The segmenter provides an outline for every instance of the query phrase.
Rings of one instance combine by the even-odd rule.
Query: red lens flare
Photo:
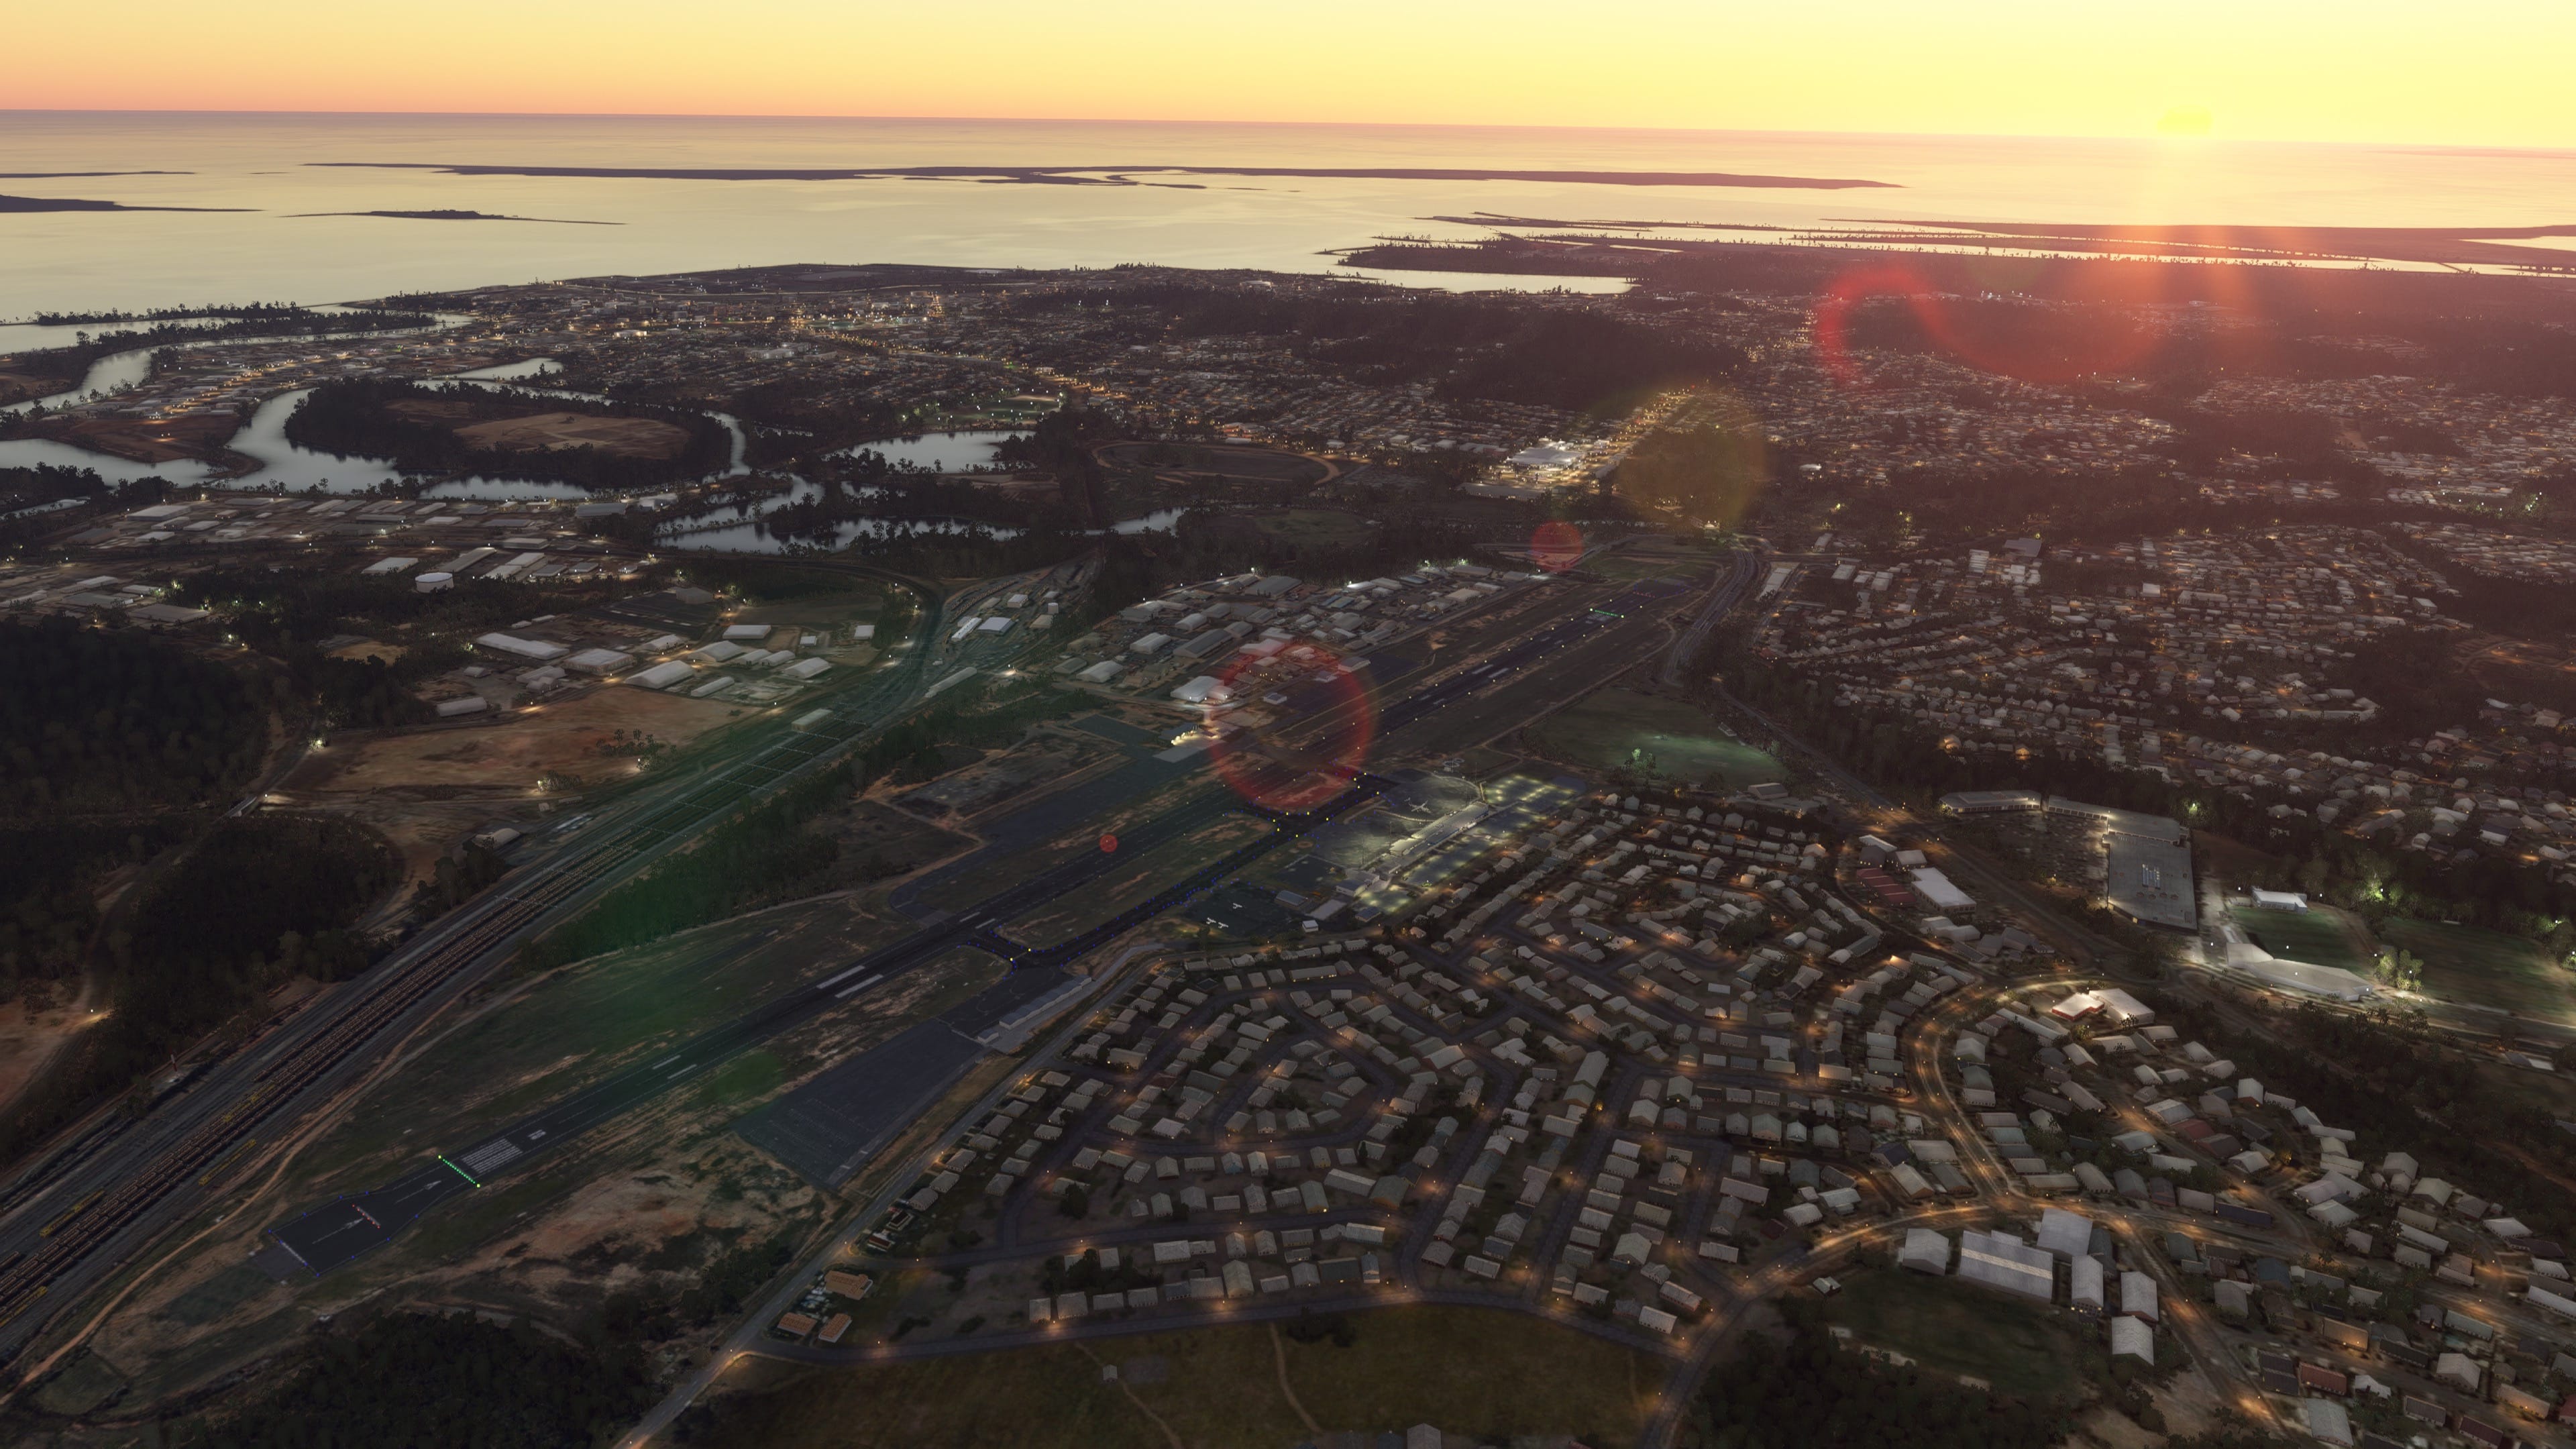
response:
[[[1573,523],[1562,521],[1543,522],[1534,530],[1529,545],[1529,555],[1538,568],[1551,573],[1561,573],[1574,568],[1583,556],[1585,545],[1581,530]]]
[[[1103,834],[1098,839],[1098,848],[1103,853],[1114,853],[1118,848],[1118,838],[1113,834]]]
[[[1225,668],[1204,709],[1210,760],[1220,777],[1247,802],[1286,813],[1313,809],[1340,794],[1363,770],[1375,737],[1377,717],[1373,696],[1349,663],[1328,649],[1302,644],[1267,654],[1241,653]]]
[[[1813,342],[1822,363],[1837,382],[1849,388],[1865,381],[1854,352],[1882,331],[1895,346],[1917,340],[1986,372],[2038,384],[2061,384],[2097,374],[2128,372],[2154,354],[2165,338],[2166,322],[2134,310],[2162,300],[2163,290],[2143,268],[2116,274],[2129,285],[2105,288],[2100,284],[2115,274],[2102,273],[2078,289],[2089,305],[2069,308],[2054,294],[2080,279],[2063,271],[2070,263],[1993,257],[1958,264],[1967,269],[1956,281],[1936,282],[1910,262],[1888,262],[1849,270],[1830,283],[1814,314]],[[1902,319],[1866,307],[1880,298],[1903,303]]]

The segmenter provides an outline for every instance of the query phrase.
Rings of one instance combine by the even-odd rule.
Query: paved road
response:
[[[1017,883],[967,911],[869,953],[682,1044],[659,1059],[623,1071],[453,1153],[439,1154],[384,1187],[322,1204],[274,1229],[277,1237],[311,1270],[322,1274],[395,1237],[424,1212],[577,1137],[747,1049],[961,946],[978,946],[1022,964],[1058,964],[1097,944],[1098,930],[1043,950],[1028,950],[997,936],[993,927],[1081,888],[1119,864],[1108,853],[1085,853]],[[1185,836],[1241,803],[1212,797],[1184,803],[1129,835],[1136,850]],[[1275,818],[1279,828],[1253,845],[1265,850],[1313,829],[1378,793],[1384,782],[1362,781],[1319,811]],[[1236,869],[1254,853],[1249,847],[1150,898],[1115,921],[1113,935],[1176,904],[1220,870]]]
[[[1362,773],[1326,803],[1310,810],[1282,812],[1248,804],[1227,788],[1211,785],[1122,837],[1119,854],[1085,851],[700,1035],[652,1063],[639,1064],[472,1144],[435,1156],[383,1187],[318,1205],[274,1229],[278,1240],[315,1273],[327,1272],[396,1236],[424,1213],[639,1105],[756,1044],[962,945],[983,949],[1007,960],[1013,968],[1067,965],[1227,878],[1273,848],[1315,829],[1386,791],[1393,782]],[[1084,887],[1135,854],[1181,838],[1237,809],[1269,818],[1275,828],[1113,917],[1064,941],[1034,948],[1002,933],[1008,922]],[[1643,605],[1659,594],[1642,585],[1609,604],[1551,624],[1498,652],[1478,667],[1420,687],[1383,712],[1390,730],[1454,704],[1622,620],[1620,604]]]
[[[1716,626],[1763,573],[1762,556],[1749,550],[1734,554],[1732,564],[1712,586],[1708,600],[1690,625],[1677,637],[1667,654],[1661,677],[1666,687],[1683,687],[1687,670],[1703,651]]]
[[[132,1126],[78,1141],[24,1170],[9,1192],[0,1239],[0,1362],[17,1357],[39,1330],[180,1218],[252,1154],[373,1064],[382,1048],[424,1023],[531,936],[578,911],[616,885],[760,798],[836,764],[848,747],[918,696],[929,650],[916,644],[906,660],[830,697],[831,718],[806,731],[765,729],[731,757],[690,775],[637,791],[591,817],[575,817],[521,853],[522,864],[492,889],[442,919],[387,959],[237,1051]],[[919,639],[936,638],[942,614],[935,590],[925,595]],[[841,569],[918,587],[918,582],[856,564]]]

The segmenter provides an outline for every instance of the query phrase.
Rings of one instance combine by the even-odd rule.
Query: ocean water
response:
[[[224,210],[0,213],[0,322],[34,313],[240,301],[338,302],[409,289],[788,262],[1064,267],[1139,262],[1317,272],[1335,267],[1333,252],[1388,235],[1471,238],[1480,228],[1425,219],[1486,213],[1539,218],[1739,223],[1794,228],[1859,219],[2494,227],[2576,223],[2576,153],[2182,141],[1366,126],[911,120],[0,112],[1,194]],[[1153,185],[1091,186],[909,178],[809,181],[451,175],[316,164],[338,161],[572,167],[1231,166],[1709,171],[1885,181],[1899,189],[1760,189],[1331,177],[1142,176]],[[545,221],[440,221],[310,213],[466,210]],[[1543,280],[1405,275],[1423,285],[1551,285]],[[176,172],[169,175],[30,176],[24,173]]]

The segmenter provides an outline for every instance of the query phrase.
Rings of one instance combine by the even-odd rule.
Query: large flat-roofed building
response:
[[[2051,796],[2045,804],[2053,824],[2063,824],[2082,829],[2100,830],[2181,844],[2188,842],[2188,830],[2173,819]]]
[[[2117,988],[2101,988],[2094,993],[2100,1001],[2102,1012],[2111,1023],[2122,1028],[2153,1024],[2156,1015],[2154,1011],[2125,990]]]
[[[2045,807],[2052,845],[2059,855],[2100,878],[2106,903],[2116,912],[2142,924],[2184,931],[2196,930],[2198,919],[2188,828],[2173,819],[2051,796]]]
[[[1971,1229],[1960,1234],[1957,1276],[2045,1302],[2054,1298],[2054,1259],[2049,1253],[2033,1247],[2004,1232],[1987,1232]]]
[[[1943,1275],[1948,1272],[1951,1254],[1951,1243],[1943,1234],[1928,1228],[1912,1228],[1907,1231],[1899,1257],[1900,1266],[1935,1275]]]
[[[2093,1226],[2090,1220],[2077,1213],[2054,1207],[2044,1209],[2038,1231],[2038,1247],[2052,1255],[2069,1259],[2084,1255],[2090,1251]]]
[[[1934,868],[1912,870],[1909,880],[1914,890],[1930,907],[1943,912],[1963,911],[1974,907],[1973,899],[1951,882],[1942,871]]]
[[[1964,816],[2036,812],[2043,808],[2043,799],[2038,793],[2026,791],[1964,791],[1943,795],[1937,804],[1944,814]]]
[[[2188,931],[2197,929],[2197,899],[2193,881],[2188,828],[2170,818],[2018,790],[1955,791],[1938,802],[1944,815],[1994,819],[2009,827],[2043,831],[2050,852],[2072,876],[2100,883],[2107,905],[2141,924]]]
[[[2143,924],[2185,931],[2197,929],[2197,901],[2189,845],[2111,830],[2104,835],[2105,897],[2112,910]]]

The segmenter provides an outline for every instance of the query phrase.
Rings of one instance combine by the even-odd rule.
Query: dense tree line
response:
[[[159,501],[167,493],[167,481],[156,478],[137,479],[123,484],[110,484],[93,469],[46,464],[0,467],[0,513],[73,499],[117,502],[120,506],[137,507]],[[55,526],[40,519],[35,526],[46,528]]]
[[[173,640],[133,629],[93,629],[58,617],[0,626],[0,797],[0,813],[20,817],[70,813],[139,812],[218,799],[247,779],[262,756],[267,713],[261,690],[243,673],[193,654]]]
[[[1065,408],[1041,418],[1026,435],[1004,440],[997,449],[998,460],[1012,466],[1042,469],[1056,478],[1063,503],[1073,511],[1078,522],[1097,528],[1113,524],[1107,493],[1107,474],[1095,458],[1096,449],[1125,433],[1118,420],[1099,408]]]
[[[2330,1124],[2353,1129],[2380,1149],[2408,1151],[2422,1163],[2426,1175],[2443,1176],[2505,1205],[2542,1235],[2562,1239],[2576,1232],[2576,1208],[2570,1208],[2563,1185],[2576,1171],[2576,1140],[2559,1129],[2545,1103],[2499,1087],[2477,1062],[2426,1040],[2343,1012],[2299,1005],[2249,1030],[2202,1005],[2167,997],[2158,1004],[2185,1034],[2203,1041],[2246,1074],[2295,1099]]]
[[[1612,483],[1619,497],[1670,514],[1691,525],[1732,525],[1745,518],[1768,478],[1762,438],[1754,427],[1704,423],[1685,428],[1658,430],[1640,441],[1619,464]]]
[[[12,371],[48,381],[65,391],[78,383],[97,360],[115,353],[171,342],[293,335],[318,332],[347,333],[424,328],[435,324],[435,318],[421,313],[366,310],[326,314],[299,307],[260,307],[227,314],[230,319],[212,326],[191,325],[187,320],[159,320],[154,325],[93,334],[81,333],[74,345],[16,353]],[[15,422],[22,415],[0,414],[0,424]]]
[[[167,821],[133,826],[85,826],[57,823],[37,828],[0,830],[0,1002],[39,995],[50,999],[79,976],[102,919],[96,902],[102,875],[119,866],[141,864],[178,829]]]
[[[281,1383],[246,1406],[185,1429],[179,1442],[189,1449],[575,1449],[610,1442],[654,1400],[655,1389],[643,1359],[631,1350],[598,1350],[566,1344],[522,1322],[504,1328],[465,1314],[396,1313],[374,1318],[352,1333],[318,1333]]]
[[[1362,382],[1388,385],[1427,384],[1443,398],[1499,400],[1579,410],[1611,407],[1649,389],[1732,374],[1746,362],[1739,349],[1691,329],[1659,326],[1650,318],[1602,308],[1532,300],[1526,296],[1405,291],[1357,283],[1345,289],[1281,291],[1177,277],[1051,290],[1023,300],[1029,310],[1097,310],[1113,333],[1142,341],[1227,335],[1291,338],[1306,356]]]
[[[1127,534],[1026,532],[1008,538],[985,534],[913,534],[855,541],[846,552],[927,577],[978,578],[1043,568],[1089,554],[1098,566],[1083,602],[1084,623],[1173,587],[1257,569],[1314,578],[1357,577],[1411,570],[1426,561],[1478,556],[1490,536],[1489,529],[1424,514],[1396,513],[1355,543],[1285,539],[1245,525],[1242,517],[1220,509],[1196,509],[1185,515],[1171,532]]]
[[[312,642],[347,632],[412,627],[429,633],[469,633],[505,626],[534,612],[550,612],[583,595],[550,590],[542,597],[523,584],[485,579],[461,579],[445,590],[422,594],[409,578],[364,576],[341,567],[213,567],[186,575],[174,585],[173,600],[217,612],[229,631],[263,652],[277,652],[296,642]]]
[[[566,482],[594,490],[663,486],[697,478],[727,466],[731,456],[730,433],[711,417],[690,411],[629,402],[580,404],[581,411],[666,422],[687,432],[687,445],[670,458],[631,457],[592,447],[521,450],[476,447],[447,422],[403,416],[395,406],[406,401],[472,404],[478,417],[497,418],[548,411],[559,405],[465,385],[434,386],[402,380],[361,378],[329,381],[314,389],[287,419],[285,433],[299,445],[333,454],[387,459],[405,471],[426,474],[479,474]]]
[[[2050,1449],[2068,1428],[2062,1413],[1947,1382],[1911,1366],[1891,1366],[1838,1346],[1811,1302],[1796,1299],[1782,1304],[1791,1326],[1785,1345],[1764,1333],[1748,1334],[1738,1358],[1712,1372],[1695,1406],[1693,1426],[1702,1449],[1839,1449],[1862,1444],[1874,1449]]]
[[[793,561],[753,557],[717,555],[690,559],[679,576],[685,583],[702,588],[739,594],[745,598],[768,602],[824,597],[878,586],[833,570],[798,565]]]
[[[2275,816],[2273,799],[2244,788],[2218,788],[2110,766],[2097,758],[2036,749],[2020,759],[1943,749],[1940,734],[1907,721],[1833,705],[1834,686],[1756,657],[1721,637],[1706,660],[1728,690],[1776,719],[1781,727],[1865,778],[1924,800],[1962,789],[2021,788],[2165,816],[2269,851],[2280,863],[2256,884],[2314,892],[2374,919],[2392,915],[2456,920],[2550,941],[2560,949],[2576,944],[2576,892],[2553,880],[2546,866],[2480,851],[2404,850],[2327,825],[2297,806]]]
[[[935,539],[958,532],[1058,534],[1088,526],[1081,512],[1073,506],[927,475],[861,471],[847,478],[826,475],[809,496],[773,507],[761,516],[760,530],[782,541],[829,548],[837,543],[841,525],[866,519],[876,536],[855,541],[853,548],[879,547],[905,538]]]
[[[508,864],[499,852],[482,844],[470,842],[457,853],[440,858],[417,903],[417,915],[423,919],[434,918],[465,903],[507,873]]]
[[[63,312],[37,311],[31,318],[39,326],[83,326],[107,323],[155,322],[216,317],[244,319],[284,316],[317,317],[298,304],[279,302],[180,306],[135,310],[113,309]],[[430,319],[422,318],[422,326]]]
[[[540,612],[576,605],[589,595],[578,589],[533,594],[527,585],[469,578],[439,592],[422,594],[406,579],[363,576],[335,568],[218,568],[185,576],[172,591],[174,601],[215,611],[233,635],[285,665],[290,696],[306,703],[324,729],[390,727],[426,722],[435,712],[411,692],[414,684],[468,662],[462,638]],[[325,640],[356,630],[404,634],[401,656],[392,662],[329,657],[320,647]]]
[[[857,440],[885,435],[900,425],[902,414],[897,405],[873,396],[819,395],[809,383],[783,378],[735,389],[726,399],[724,409],[748,423],[768,424],[770,429],[793,429],[785,434],[764,429],[753,434],[755,461],[764,453],[775,453],[778,462],[795,455],[829,450]]]
[[[400,859],[389,843],[369,828],[343,817],[266,814],[226,819],[155,882],[138,905],[127,951],[139,968],[121,990],[127,1013],[204,1020],[265,985],[298,971],[326,980],[342,979],[365,966],[365,952],[348,931],[401,877]],[[228,997],[215,1011],[191,997]]]
[[[147,886],[129,921],[107,926],[104,988],[109,1015],[79,1038],[73,1053],[0,1120],[0,1161],[6,1161],[103,1097],[126,1090],[226,1021],[237,1021],[292,972],[336,981],[367,965],[366,947],[350,929],[399,876],[399,863],[389,845],[363,826],[339,818],[260,815],[223,820]]]

